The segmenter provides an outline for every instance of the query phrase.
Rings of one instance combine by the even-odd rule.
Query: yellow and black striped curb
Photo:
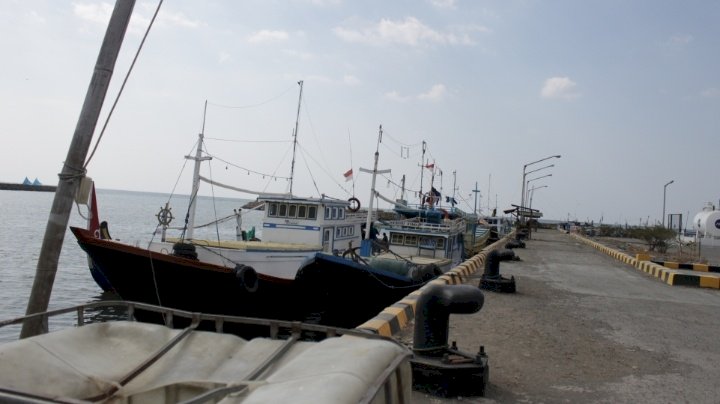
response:
[[[589,239],[574,233],[570,233],[574,238],[599,250],[611,256],[661,280],[669,285],[696,286],[698,287],[720,289],[720,274],[707,273],[711,267],[701,264],[683,264],[686,265],[692,265],[694,270],[700,272],[706,272],[706,274],[700,274],[688,273],[684,268],[680,268],[680,264],[666,262],[662,265],[649,260],[649,256],[645,254],[638,254],[634,257],[608,247]]]
[[[386,308],[375,317],[355,328],[372,332],[381,335],[391,337],[399,333],[408,323],[414,319],[417,300],[426,288],[432,285],[450,285],[463,284],[468,281],[473,274],[484,267],[485,260],[489,252],[500,248],[506,244],[510,239],[514,238],[514,232],[486,247],[480,252],[417,290],[411,293],[401,300]]]
[[[652,262],[665,267],[672,269],[676,269],[691,270],[703,272],[711,272],[720,273],[720,267],[716,266],[711,266],[707,264],[695,263],[681,263],[669,261],[652,261]]]

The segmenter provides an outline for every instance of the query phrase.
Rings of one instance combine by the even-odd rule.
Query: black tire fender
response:
[[[237,264],[234,269],[235,276],[240,286],[245,289],[249,293],[255,293],[258,289],[258,276],[256,271],[252,267],[245,265],[241,264]]]

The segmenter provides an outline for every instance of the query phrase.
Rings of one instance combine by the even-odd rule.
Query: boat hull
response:
[[[303,297],[298,301],[303,305],[303,311],[316,314],[322,324],[348,328],[354,328],[381,312],[385,308],[399,301],[413,291],[418,289],[441,273],[420,274],[412,278],[395,272],[376,268],[344,258],[327,254],[318,253],[307,259],[299,269],[296,279],[296,286]]]
[[[295,319],[299,315],[294,309],[295,292],[292,281],[258,274],[256,288],[243,282],[236,269],[155,252],[114,241],[94,238],[88,230],[70,227],[82,249],[88,254],[119,296],[123,299],[188,311],[215,314],[282,319]],[[146,319],[152,321],[158,319]]]

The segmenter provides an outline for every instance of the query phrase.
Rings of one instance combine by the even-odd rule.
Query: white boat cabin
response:
[[[267,197],[260,196],[258,200],[265,202],[265,213],[262,232],[263,240],[268,242],[316,245],[321,245],[324,252],[342,251],[346,249],[359,246],[361,241],[361,225],[364,220],[364,215],[351,211],[349,201],[325,198]]]

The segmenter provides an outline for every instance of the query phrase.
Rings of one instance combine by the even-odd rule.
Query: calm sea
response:
[[[0,216],[2,220],[0,230],[0,320],[24,316],[27,307],[46,226],[55,193],[45,192],[11,191],[0,191]],[[157,225],[157,213],[168,201],[175,217],[170,226],[182,226],[189,202],[188,196],[170,196],[166,194],[107,190],[97,190],[97,199],[100,219],[108,222],[110,234],[113,238],[144,247],[152,238]],[[81,250],[69,229],[66,234],[50,301],[50,310],[93,301],[118,299],[113,294],[103,292],[90,275],[86,253]],[[241,207],[249,200],[241,199],[199,197],[195,225],[202,225],[233,214],[233,210]],[[219,238],[235,238],[236,221],[231,219],[214,226],[209,226],[196,230],[195,237]],[[260,236],[261,212],[243,210],[243,228],[256,227],[256,235]],[[71,213],[69,225],[79,227],[86,227],[87,208],[83,205],[76,205]],[[21,327],[0,327],[0,342],[17,339]],[[69,316],[50,323],[50,330],[74,324],[74,317]]]

